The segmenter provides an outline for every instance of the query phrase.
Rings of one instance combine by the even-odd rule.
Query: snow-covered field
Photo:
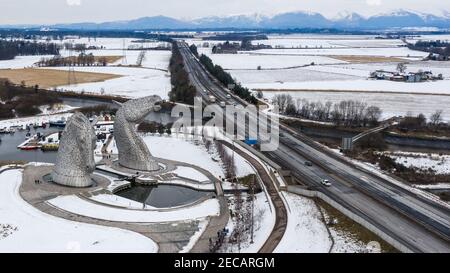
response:
[[[117,65],[136,65],[140,50],[123,50],[123,48],[138,48],[142,46],[147,47],[166,46],[167,43],[157,41],[142,43],[132,43],[133,38],[122,39],[116,38],[72,38],[74,39],[56,40],[49,40],[60,45],[68,42],[90,46],[104,47],[102,49],[96,50],[87,50],[86,53],[91,53],[97,56],[127,56],[106,67],[75,67],[76,71],[100,73],[108,73],[122,76],[122,77],[102,82],[89,83],[66,86],[59,86],[58,89],[68,90],[80,92],[84,91],[93,93],[111,95],[120,95],[135,98],[151,95],[158,95],[166,99],[171,88],[170,80],[170,76],[167,72],[159,70],[167,70],[168,68],[171,55],[171,51],[151,50],[147,50],[141,68],[119,67],[113,67]],[[50,58],[53,56],[19,56],[12,60],[0,61],[0,69],[14,69],[18,68],[31,67],[43,58]],[[60,54],[63,56],[76,55],[77,53],[61,50]],[[66,70],[69,68],[57,67],[51,69]],[[47,40],[38,40],[44,42]]]
[[[211,48],[200,48],[198,52],[207,54],[214,62],[229,70],[233,77],[245,87],[252,89],[291,91],[306,90],[308,92],[289,92],[295,98],[324,102],[328,101],[337,102],[350,99],[364,101],[371,105],[379,106],[383,111],[383,118],[400,115],[405,115],[408,111],[415,115],[422,113],[429,116],[438,109],[444,110],[444,117],[446,121],[450,120],[450,111],[445,111],[450,100],[450,62],[420,61],[428,53],[407,49],[401,40],[393,39],[375,39],[375,36],[361,35],[326,35],[296,34],[294,35],[269,35],[269,40],[253,41],[254,44],[262,43],[274,46],[281,45],[287,49],[268,49],[246,52],[238,54],[211,54]],[[396,71],[397,62],[371,63],[350,63],[337,60],[328,56],[372,56],[401,58],[409,61],[406,72],[431,71],[436,75],[441,73],[445,79],[441,81],[415,83],[369,80],[370,73],[379,69],[390,71]],[[270,99],[276,92],[267,91],[263,94]],[[441,37],[422,36],[421,39],[432,39]],[[314,66],[291,68],[293,67],[311,64],[314,61]],[[259,65],[264,70],[256,70]],[[434,94],[428,97],[424,94]]]
[[[325,81],[354,80],[361,79],[361,76],[349,75],[339,73],[318,71],[312,67],[306,68],[285,69],[275,70],[235,70],[231,71],[233,76],[239,82],[244,85],[255,89],[258,88],[269,88],[268,86],[278,87],[276,89],[281,89],[285,88],[285,85],[293,83],[299,84],[304,84],[313,81],[319,81],[323,82]]]
[[[397,152],[387,152],[383,154],[390,157],[395,160],[398,164],[402,164],[406,167],[412,167],[417,168],[424,171],[432,170],[438,174],[450,174],[450,155],[429,154],[421,153]]]
[[[251,42],[254,44],[260,44],[271,45],[272,47],[283,48],[321,48],[335,48],[358,47],[393,47],[404,44],[401,40],[395,39],[374,39],[374,36],[360,35],[350,35],[346,36],[338,35],[323,35],[301,34],[294,34],[292,35],[269,35],[267,40],[256,40]]]
[[[133,98],[137,98],[152,95],[158,95],[163,98],[167,98],[171,87],[169,74],[165,72],[157,70],[142,68],[120,67],[76,67],[74,70],[84,72],[107,73],[121,75],[122,77],[104,81],[105,82],[99,82],[79,84],[58,87],[58,89],[80,92],[84,91],[93,93],[109,95],[119,95]],[[68,68],[59,67],[51,69],[68,70]]]
[[[34,208],[23,200],[20,196],[18,191],[21,183],[22,173],[20,170],[12,170],[0,174],[0,233],[9,235],[5,237],[0,237],[0,252],[116,252],[157,252],[158,246],[151,240],[139,234],[133,232],[120,229],[93,225],[74,222],[51,216],[40,211]]]
[[[153,50],[145,50],[145,56],[141,65],[142,67],[149,68],[153,68],[167,70],[169,63],[171,55],[171,51]],[[110,66],[117,65],[137,65],[138,56],[142,52],[138,50],[126,50],[125,53],[125,58],[122,58],[113,63],[109,64]],[[95,56],[118,56],[123,57],[124,52],[120,50],[113,50],[104,49],[100,50],[86,50],[86,55],[91,53]]]
[[[225,69],[248,69],[257,70],[259,65],[263,69],[284,68],[308,65],[312,63],[319,64],[334,64],[345,63],[345,62],[324,56],[295,56],[259,55],[255,53],[243,52],[236,54],[212,54],[211,49],[207,48],[208,49],[200,48],[198,52],[209,56],[215,64],[221,65]]]
[[[356,47],[354,48],[343,48],[323,49],[317,48],[311,49],[264,49],[253,51],[252,50],[251,54],[278,55],[289,55],[294,56],[298,55],[309,56],[336,56],[340,55],[345,56],[374,56],[391,57],[413,59],[421,59],[429,55],[425,52],[411,50],[405,47],[374,48],[362,48]]]
[[[132,48],[139,48],[142,46],[145,48],[168,45],[167,43],[156,41],[147,41],[143,43],[134,43],[133,41],[139,40],[136,38],[107,38],[99,37],[101,38],[75,37],[67,37],[63,40],[36,40],[39,42],[49,42],[58,44],[62,45],[65,43],[82,44],[86,44],[87,47],[94,46],[98,48],[104,47],[102,49],[115,50],[120,50]]]
[[[297,82],[282,82],[284,83],[276,82],[268,83],[248,84],[244,86],[253,89],[280,89],[303,90],[332,90],[352,91],[383,92],[415,93],[434,94],[441,94],[450,95],[450,80],[445,80],[414,83],[400,82],[396,82],[384,80],[376,80],[358,79],[356,80],[317,81]]]
[[[18,56],[15,58],[11,60],[1,60],[0,63],[0,69],[16,69],[33,67],[33,65],[37,62],[38,62],[43,58],[50,58],[53,56],[48,55],[45,55],[41,56]]]
[[[450,105],[450,96],[442,96],[410,94],[395,94],[383,93],[361,92],[321,92],[308,91],[306,92],[264,92],[264,96],[270,99],[277,94],[284,93],[289,94],[296,100],[300,100],[305,99],[311,102],[320,102],[325,103],[328,101],[335,103],[345,100],[353,100],[365,102],[369,105],[379,106],[383,110],[382,118],[388,118],[394,116],[404,116],[410,111],[414,116],[423,113],[427,118],[437,110],[443,110],[443,119],[446,121],[450,121],[450,110],[448,110],[448,105]]]

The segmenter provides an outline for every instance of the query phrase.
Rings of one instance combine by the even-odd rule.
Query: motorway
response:
[[[340,157],[325,149],[306,136],[281,124],[280,133],[280,145],[276,151],[264,153],[268,157],[285,169],[291,171],[292,176],[313,189],[323,193],[344,207],[361,217],[398,242],[412,252],[450,252],[450,210],[446,207],[440,205],[390,182],[385,179],[347,162]],[[246,104],[241,100],[234,97],[227,99],[228,91],[216,80],[211,77],[192,54],[186,44],[182,42],[177,42],[185,62],[185,66],[191,81],[202,97],[206,98],[208,93],[213,95],[220,101],[226,101],[236,104]],[[321,179],[328,179],[333,182],[332,187],[323,187],[320,183]],[[312,162],[314,166],[305,166],[306,161]]]

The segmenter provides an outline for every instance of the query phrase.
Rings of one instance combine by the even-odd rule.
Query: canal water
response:
[[[150,206],[158,208],[164,208],[180,206],[192,203],[199,199],[208,195],[208,193],[195,190],[180,186],[170,185],[147,186],[139,185],[135,185],[130,188],[120,191],[116,195],[142,203],[144,203]]]
[[[42,152],[39,148],[38,150],[24,151],[16,148],[17,146],[24,142],[26,138],[27,131],[18,131],[13,134],[0,134],[0,161],[15,161],[36,162],[55,163],[57,152]],[[105,104],[113,107],[117,107],[115,104],[101,101],[71,98],[63,98],[63,103],[73,107],[90,107]],[[170,113],[165,113],[153,112],[145,118],[145,120],[166,124],[172,123],[176,120],[170,116]],[[60,128],[51,128],[47,127],[46,129],[41,128],[35,129],[31,128],[30,135],[34,135],[39,132],[44,135],[47,135],[64,130]]]
[[[55,163],[57,152],[44,152],[39,149],[35,150],[24,151],[17,148],[17,146],[24,142],[26,139],[27,130],[18,131],[13,134],[4,134],[0,135],[1,140],[0,147],[0,161],[14,161],[35,162]],[[46,129],[40,128],[35,129],[31,128],[30,133],[32,135],[38,134],[38,132],[44,135],[48,135],[62,130],[61,128],[47,127]]]

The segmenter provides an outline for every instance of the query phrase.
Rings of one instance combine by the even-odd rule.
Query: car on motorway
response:
[[[306,161],[305,164],[307,166],[313,166],[313,165],[310,161]]]
[[[208,99],[210,103],[215,103],[216,102],[216,98],[214,96],[210,95],[209,94]]]
[[[321,182],[321,184],[327,187],[330,187],[332,185],[330,181],[327,179],[322,179]]]
[[[227,99],[231,99],[231,95],[229,94],[226,95]]]

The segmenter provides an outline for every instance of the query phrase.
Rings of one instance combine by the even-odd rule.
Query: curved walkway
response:
[[[51,166],[27,166],[24,170],[23,180],[20,189],[20,193],[23,199],[36,208],[45,213],[58,217],[73,221],[98,225],[120,228],[137,232],[155,241],[159,246],[159,252],[168,253],[174,253],[178,252],[188,245],[192,237],[199,229],[200,220],[195,220],[161,223],[140,223],[114,222],[105,220],[101,220],[85,216],[77,215],[61,210],[47,203],[46,201],[62,195],[68,195],[98,190],[102,188],[75,189],[57,186],[46,182],[36,185],[33,181],[36,179],[41,179],[43,175],[48,174],[51,170]]]

